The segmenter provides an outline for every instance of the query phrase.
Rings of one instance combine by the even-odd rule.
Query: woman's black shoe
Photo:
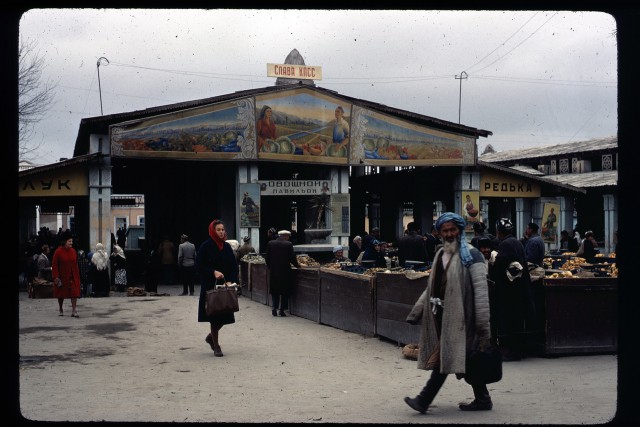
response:
[[[283,317],[287,317],[287,316],[283,310],[280,310],[279,312],[279,316]]]
[[[272,312],[272,316],[276,317],[277,315],[277,310],[273,309]]]

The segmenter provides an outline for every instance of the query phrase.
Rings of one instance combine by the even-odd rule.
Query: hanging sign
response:
[[[309,195],[330,194],[329,180],[267,180],[265,181],[257,181],[260,185],[260,196],[271,195],[283,195],[287,196],[304,195]]]
[[[523,178],[520,179],[502,174],[488,173],[483,173],[481,178],[480,187],[480,197],[527,197],[536,198],[541,196],[541,189],[540,185],[534,181]]]
[[[267,77],[275,77],[297,79],[303,79],[322,80],[322,70],[320,66],[312,66],[289,64],[275,64],[267,63]]]

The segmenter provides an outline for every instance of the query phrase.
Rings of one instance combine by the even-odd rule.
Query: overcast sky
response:
[[[238,10],[84,9],[33,9],[24,13],[18,26],[21,41],[36,42],[36,52],[45,58],[43,80],[57,84],[54,103],[48,114],[35,128],[34,138],[44,144],[32,160],[37,164],[47,164],[72,155],[81,118],[101,116],[97,61],[102,58],[99,70],[103,114],[107,115],[211,97],[275,84],[275,78],[267,77],[267,63],[282,63],[294,47],[309,65],[322,67],[323,78],[315,84],[342,94],[457,123],[493,132],[493,136],[478,139],[480,153],[489,144],[499,151],[613,136],[617,135],[617,61],[616,22],[612,16],[602,12],[496,11]],[[467,79],[456,79],[466,72]]]

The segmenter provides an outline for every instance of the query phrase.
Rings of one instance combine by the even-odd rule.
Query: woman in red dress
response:
[[[264,105],[261,110],[257,124],[258,151],[262,151],[261,150],[267,139],[276,140],[276,127],[274,122],[272,119],[272,110],[270,106]]]
[[[72,317],[79,317],[76,309],[77,299],[80,295],[81,291],[81,283],[76,251],[73,247],[73,238],[69,236],[64,236],[62,243],[56,250],[53,256],[52,263],[52,276],[54,284],[53,291],[53,296],[58,299],[59,311],[59,315],[63,317],[63,303],[65,298],[70,298],[72,307]]]

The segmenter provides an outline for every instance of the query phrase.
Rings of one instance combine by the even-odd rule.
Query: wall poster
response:
[[[466,222],[465,232],[473,232],[473,223],[480,221],[480,213],[479,209],[480,205],[479,200],[479,191],[462,191],[462,205],[461,209],[462,215]]]
[[[350,125],[351,105],[343,103],[338,99],[303,88],[256,97],[255,110],[258,159],[266,160],[276,160],[347,165],[350,138]]]
[[[240,186],[240,227],[260,227],[260,185],[257,183],[241,183]]]
[[[545,243],[556,243],[558,238],[557,221],[557,215],[560,209],[560,205],[555,203],[544,203],[543,214],[542,218],[544,222],[542,225],[540,235]]]

